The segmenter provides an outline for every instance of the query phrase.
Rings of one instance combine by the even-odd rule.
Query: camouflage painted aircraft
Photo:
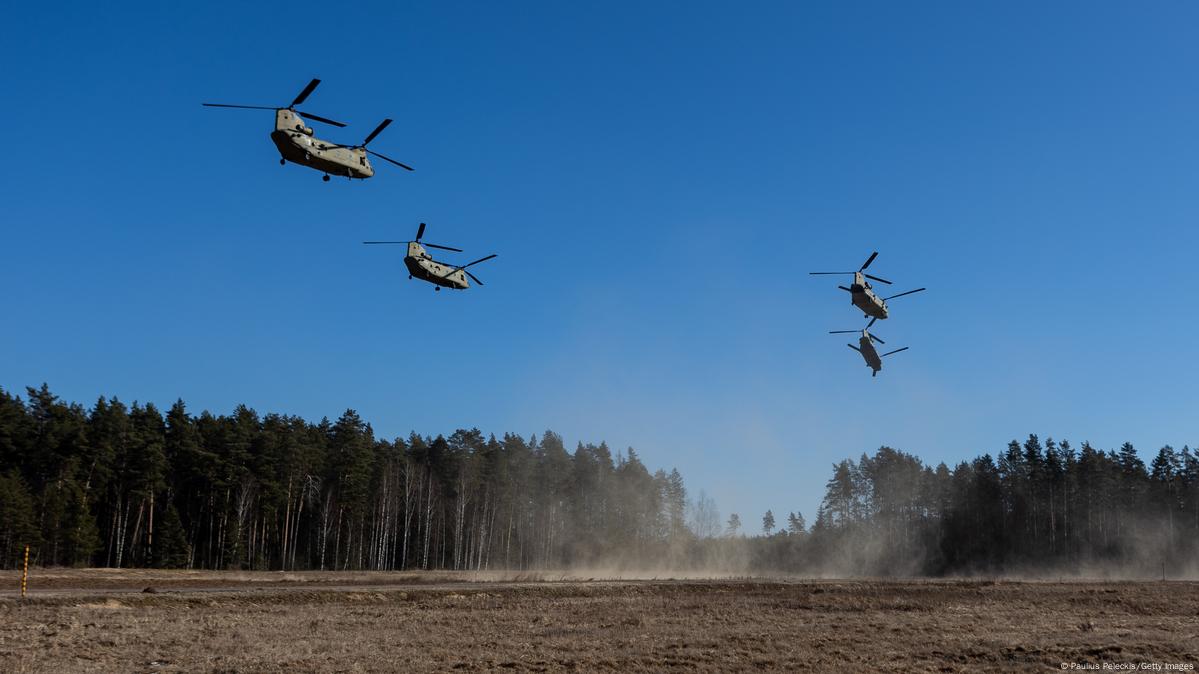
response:
[[[851,303],[862,311],[866,317],[877,319],[888,319],[888,308],[885,301],[926,290],[926,288],[920,288],[884,298],[881,298],[874,293],[871,284],[865,279],[870,279],[889,285],[893,282],[864,273],[878,255],[876,250],[857,271],[837,272],[810,272],[811,275],[854,275],[854,280],[850,287],[837,286],[841,289],[851,293]]]
[[[367,145],[379,135],[393,120],[387,118],[358,145],[349,146],[322,140],[315,137],[313,129],[304,123],[305,119],[345,128],[344,123],[295,109],[304,102],[320,83],[320,79],[313,79],[287,107],[237,105],[205,103],[201,105],[212,107],[276,110],[275,130],[271,132],[271,138],[281,154],[280,164],[285,165],[289,161],[324,172],[323,181],[330,181],[330,175],[342,176],[352,179],[365,179],[374,176],[374,169],[366,155],[372,155],[410,171],[415,170],[400,162],[368,149]]]
[[[868,325],[863,330],[832,331],[828,334],[838,334],[855,333],[859,334],[859,345],[847,344],[851,349],[859,352],[863,357],[867,366],[872,369],[872,378],[882,369],[882,358],[908,349],[910,347],[904,347],[879,355],[873,343],[886,344],[883,340],[867,332],[876,319],[872,319]]]
[[[426,247],[455,252],[464,252],[460,249],[421,242],[426,224],[420,223],[415,241],[363,241],[367,245],[382,244],[402,244],[408,247],[404,262],[409,271],[409,279],[416,278],[434,284],[437,291],[444,287],[462,290],[471,287],[465,277],[468,277],[480,286],[485,285],[466,269],[471,266],[498,257],[494,254],[460,266],[435,260],[426,252]]]

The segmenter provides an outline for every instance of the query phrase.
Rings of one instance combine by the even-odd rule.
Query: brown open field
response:
[[[208,672],[477,670],[481,669],[659,671],[668,669],[914,671],[1062,670],[1063,663],[1124,666],[1145,663],[1199,665],[1199,582],[1071,582],[748,579],[604,579],[575,574],[249,573],[83,570],[36,570],[30,597],[23,605],[14,591],[19,578],[7,571],[0,578],[0,671],[11,672]]]

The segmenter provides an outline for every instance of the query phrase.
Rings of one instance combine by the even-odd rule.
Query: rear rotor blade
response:
[[[847,344],[848,347],[860,353],[861,353],[861,349],[859,347],[855,346],[852,344]]]
[[[867,334],[871,340],[880,344],[885,344],[885,341],[872,334],[868,333]]]
[[[418,230],[415,240],[418,244],[421,240],[426,227],[426,223],[420,222]]]
[[[409,171],[414,171],[413,168],[397,161],[378,153],[364,148],[366,152],[372,155],[394,164]]]
[[[874,324],[877,320],[877,317],[872,317],[866,327],[867,330],[874,325]]]
[[[878,255],[878,251],[874,251],[864,264],[860,268],[858,271],[862,271],[869,267],[870,265]]]
[[[867,274],[862,274],[867,278],[889,285],[893,283],[888,280],[877,277]]]
[[[381,123],[379,124],[377,128],[368,135],[361,145],[363,148],[367,145],[394,120],[386,119]]]
[[[478,278],[468,271],[465,271],[466,275],[470,277],[473,280],[480,286],[484,286],[483,282],[478,279]]]
[[[320,80],[314,78],[294,100],[289,107],[293,108],[303,103],[306,99],[320,83]]]
[[[296,111],[296,114],[306,119],[320,122],[341,128],[345,127],[346,124],[309,113],[301,112]]]
[[[363,244],[405,244],[410,243],[403,241],[364,241]]]
[[[466,268],[474,265],[497,257],[497,254],[493,254],[474,261],[460,267],[457,269],[466,269]]]
[[[926,290],[926,288],[920,288],[918,289],[909,291],[892,296],[884,298],[882,299],[885,301],[919,292]]]
[[[902,348],[883,354],[879,358],[884,357],[909,349],[909,347],[902,347]]]
[[[202,103],[202,106],[211,107],[233,108],[250,109],[275,110],[279,108],[272,106],[254,106],[242,105],[224,104]]]
[[[844,291],[852,293],[853,291],[849,288],[842,286],[838,286],[838,288],[844,290]]]
[[[427,248],[431,248],[449,251],[456,252],[463,252],[463,250],[461,249],[433,244],[423,243],[422,245]]]
[[[810,275],[851,275],[856,272],[848,271],[846,272],[809,272]]]
[[[860,330],[842,330],[840,331],[829,331],[829,334],[839,334],[856,333],[860,333]]]

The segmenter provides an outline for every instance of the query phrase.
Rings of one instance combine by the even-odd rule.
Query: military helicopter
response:
[[[358,145],[349,146],[321,140],[315,137],[313,129],[303,123],[302,118],[339,127],[346,127],[343,123],[313,114],[300,111],[295,108],[306,100],[320,83],[320,79],[313,79],[287,107],[257,106],[203,103],[202,106],[247,109],[270,109],[276,112],[275,130],[271,132],[271,138],[281,154],[280,165],[284,165],[289,161],[321,171],[325,174],[322,179],[327,182],[331,175],[345,176],[350,179],[365,179],[374,176],[374,170],[366,155],[370,154],[412,172],[411,167],[368,149],[367,145],[391,123],[392,119],[386,119]]]
[[[426,252],[425,247],[455,252],[464,252],[460,249],[421,242],[427,224],[421,222],[414,241],[363,241],[366,245],[381,244],[404,244],[408,246],[404,262],[410,273],[408,279],[417,278],[434,284],[437,292],[443,287],[462,290],[471,287],[466,279],[467,275],[480,286],[485,284],[465,269],[498,256],[493,254],[461,266],[435,260]]]
[[[854,275],[854,280],[850,287],[837,286],[841,289],[851,293],[851,303],[863,311],[866,316],[877,319],[885,319],[889,316],[886,301],[926,290],[926,288],[920,288],[884,298],[880,298],[873,292],[871,284],[865,279],[870,279],[890,285],[891,281],[864,273],[878,255],[876,250],[857,271],[841,272],[810,272],[811,275]]]
[[[828,334],[859,333],[859,347],[849,343],[846,345],[858,352],[863,356],[867,366],[872,369],[872,378],[882,369],[882,358],[908,349],[910,347],[904,347],[879,355],[874,346],[874,342],[885,345],[885,341],[868,332],[876,319],[872,319],[863,330],[832,331]]]

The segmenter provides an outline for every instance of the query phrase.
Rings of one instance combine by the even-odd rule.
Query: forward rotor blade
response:
[[[872,334],[868,333],[867,334],[871,340],[879,344],[885,344],[885,341]]]
[[[364,147],[368,144],[394,120],[386,119],[381,123],[380,123],[376,129],[369,134],[363,142],[361,146]]]
[[[846,272],[809,272],[810,275],[851,275],[856,272],[848,271]]]
[[[909,347],[902,347],[902,348],[883,354],[879,358],[884,357],[903,351],[907,350]]]
[[[926,288],[921,288],[909,291],[892,296],[884,298],[884,302],[885,301],[919,292],[926,290]]]
[[[346,124],[309,113],[301,112],[297,112],[295,113],[306,119],[320,122],[341,128],[345,128]]]
[[[889,285],[893,283],[888,280],[867,274],[862,274],[867,278]]]
[[[829,331],[829,334],[837,334],[856,333],[860,333],[860,330],[843,330],[841,331]]]
[[[842,286],[838,286],[838,288],[843,290],[852,294],[853,291],[849,288]]]
[[[847,344],[848,347],[860,353],[861,353],[861,349],[859,347],[855,346],[852,344]]]
[[[869,267],[870,265],[878,255],[878,251],[874,251],[864,264],[860,267],[859,271],[862,271]]]
[[[480,286],[484,286],[483,282],[478,279],[478,278],[468,271],[465,271],[466,274]]]
[[[457,268],[460,270],[491,259],[497,257],[497,254],[493,254],[461,266]]]
[[[275,110],[279,108],[272,106],[254,106],[242,105],[224,104],[202,103],[202,106],[211,107],[233,108],[248,109]]]
[[[364,241],[363,244],[405,244],[410,243],[405,241]]]
[[[421,240],[426,227],[426,223],[420,222],[418,230],[415,240],[418,244]]]
[[[364,148],[366,152],[372,155],[394,164],[409,171],[414,171],[413,168],[397,161],[378,153]]]
[[[313,91],[320,83],[320,80],[314,78],[293,101],[290,107],[294,107],[302,104]]]
[[[463,250],[461,249],[433,244],[426,243],[422,243],[423,247],[438,249],[455,252],[463,252]]]

